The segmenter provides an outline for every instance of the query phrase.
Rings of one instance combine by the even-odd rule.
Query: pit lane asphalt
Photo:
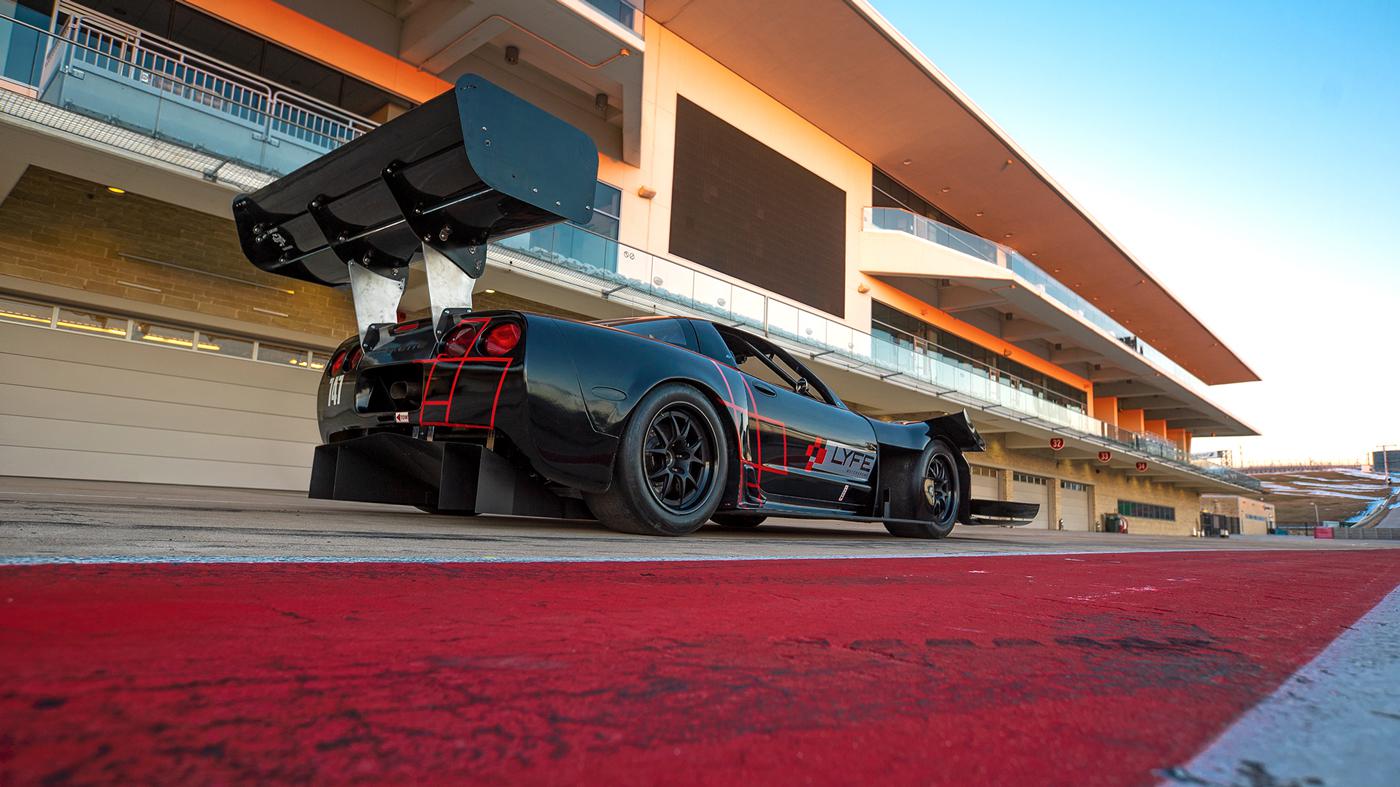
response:
[[[594,523],[503,518],[435,516],[400,507],[309,500],[294,492],[0,477],[0,562],[98,561],[345,560],[429,561],[672,560],[946,556],[1202,550],[1300,549],[1304,550],[1400,548],[1400,542],[1320,541],[1303,537],[1260,536],[1213,539],[959,526],[948,540],[928,541],[893,538],[877,525],[773,519],[757,531],[731,531],[710,525],[685,538],[651,538],[610,532]]]

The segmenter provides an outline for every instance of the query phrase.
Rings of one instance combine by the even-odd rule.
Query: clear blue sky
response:
[[[1264,378],[1263,382],[1211,388],[1211,398],[1264,433],[1263,437],[1199,442],[1196,447],[1241,449],[1246,461],[1358,458],[1381,442],[1400,443],[1400,2],[1060,2],[873,0],[876,7]]]

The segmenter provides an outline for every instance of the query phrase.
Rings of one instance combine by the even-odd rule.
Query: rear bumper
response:
[[[975,526],[1019,526],[1031,523],[1039,513],[1039,504],[979,499],[972,499],[970,520],[963,524]]]
[[[479,445],[427,441],[392,433],[380,433],[316,447],[309,493],[310,498],[420,506],[445,512],[561,518],[588,518],[588,513],[580,501],[555,495],[541,483],[499,455]]]

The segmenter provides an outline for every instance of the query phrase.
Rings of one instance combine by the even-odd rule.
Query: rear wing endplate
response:
[[[591,217],[598,162],[596,146],[584,132],[480,77],[471,73],[459,79],[453,89],[256,191],[235,198],[232,210],[244,255],[261,270],[327,286],[351,285],[361,338],[372,324],[395,321],[411,260],[422,253],[435,323],[447,308],[470,308],[473,280],[482,275],[489,241],[567,220],[585,224]]]

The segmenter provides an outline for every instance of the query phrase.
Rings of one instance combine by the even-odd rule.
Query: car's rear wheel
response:
[[[675,536],[689,534],[709,520],[720,502],[728,469],[727,447],[721,436],[722,423],[710,402],[697,389],[681,384],[667,384],[654,389],[631,413],[616,455],[611,487],[603,494],[585,496],[589,509],[609,529],[637,534]]]
[[[712,521],[723,527],[733,529],[753,529],[759,526],[766,520],[766,516],[738,513],[718,513],[711,517]]]
[[[920,477],[911,480],[918,485],[917,491],[916,521],[909,522],[901,521],[884,523],[887,529],[893,535],[904,537],[934,539],[943,538],[950,534],[956,522],[962,494],[962,485],[956,457],[951,449],[942,441],[934,440],[924,451],[919,465],[923,471]]]

